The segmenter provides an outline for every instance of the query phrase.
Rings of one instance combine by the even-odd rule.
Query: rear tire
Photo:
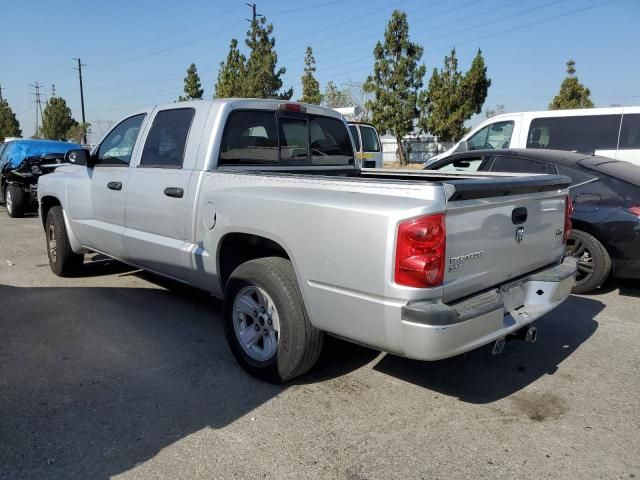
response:
[[[594,290],[603,284],[610,274],[612,267],[612,261],[605,247],[593,236],[581,230],[572,230],[567,243],[567,254],[573,256],[578,262],[578,272],[572,293],[583,294]]]
[[[224,325],[226,337],[232,352],[244,370],[260,379],[275,383],[286,382],[307,372],[316,362],[320,354],[324,339],[324,333],[311,325],[304,304],[292,265],[290,261],[279,257],[266,257],[242,263],[231,275],[225,290]],[[277,340],[273,348],[273,339]]]
[[[73,253],[69,242],[63,215],[62,207],[58,206],[54,206],[48,212],[45,225],[45,237],[50,267],[53,273],[58,276],[65,277],[72,276],[79,271],[83,263],[84,255]]]
[[[23,191],[20,188],[13,185],[9,185],[6,189],[5,198],[6,207],[8,215],[13,218],[21,218],[24,214],[25,200]]]

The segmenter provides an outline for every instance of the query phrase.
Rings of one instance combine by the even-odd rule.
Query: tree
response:
[[[6,99],[2,99],[0,102],[0,143],[7,137],[20,137],[22,134],[19,123],[14,113],[10,107]]]
[[[329,81],[326,86],[324,94],[322,96],[322,101],[323,105],[329,108],[341,108],[354,106],[349,90],[344,88],[339,88],[333,81]]]
[[[485,110],[485,114],[486,118],[490,118],[494,116],[503,114],[507,111],[505,105],[501,104],[497,104],[494,108],[490,109],[489,108]]]
[[[277,98],[287,100],[293,96],[293,88],[280,92],[283,85],[281,78],[287,71],[283,66],[276,70],[278,56],[275,50],[275,38],[271,36],[273,31],[273,25],[266,22],[266,17],[261,16],[251,21],[251,27],[247,34],[246,45],[251,50],[246,65],[246,75],[244,79],[246,86],[243,96],[251,98]]]
[[[580,108],[593,108],[594,105],[590,98],[590,90],[580,83],[578,79],[575,75],[575,61],[571,59],[566,62],[568,75],[562,83],[558,95],[555,96],[548,108],[551,110]]]
[[[409,29],[406,12],[394,11],[385,31],[384,45],[378,42],[374,50],[374,73],[368,77],[363,86],[365,92],[373,94],[373,99],[365,102],[372,115],[372,121],[381,133],[391,133],[396,139],[401,165],[406,165],[407,161],[401,139],[413,130],[414,122],[419,116],[419,92],[422,87],[425,70],[424,65],[418,65],[423,53],[423,47],[409,41]]]
[[[477,53],[468,72],[464,74],[458,70],[458,62],[455,47],[449,55],[445,57],[443,69],[434,68],[424,102],[426,106],[426,114],[420,120],[421,127],[442,141],[454,141],[463,136],[467,131],[463,124],[474,114],[480,113],[492,81],[487,77],[487,69],[480,49]]]
[[[66,139],[78,143],[82,143],[85,137],[91,133],[91,124],[87,122],[88,123],[78,123],[70,128],[65,135]]]
[[[40,130],[40,135],[44,138],[58,140],[66,140],[67,132],[79,123],[72,117],[70,109],[63,98],[56,96],[52,90],[52,95],[46,105],[42,115],[42,126]]]
[[[316,66],[311,47],[307,47],[305,56],[304,65],[305,63],[304,72],[302,79],[302,84],[303,96],[299,101],[312,104],[320,104],[322,100],[319,83],[314,76],[314,72],[316,71]]]
[[[223,98],[244,97],[244,83],[246,79],[246,57],[238,50],[238,41],[232,38],[229,51],[225,62],[221,62],[214,94],[215,98]]]
[[[196,66],[193,62],[187,69],[187,75],[184,79],[184,91],[186,95],[179,97],[178,101],[186,101],[194,99],[202,99],[204,91],[201,86],[200,78],[197,72]]]

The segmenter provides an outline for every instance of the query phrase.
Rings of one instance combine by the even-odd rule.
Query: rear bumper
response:
[[[428,302],[413,302],[401,307],[402,342],[401,353],[407,357],[420,360],[437,360],[454,356],[477,348],[507,335],[536,320],[556,307],[568,297],[574,284],[576,269],[576,260],[568,256],[561,264],[525,277],[513,282],[450,305]]]

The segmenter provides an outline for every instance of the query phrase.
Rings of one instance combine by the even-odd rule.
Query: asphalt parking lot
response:
[[[432,363],[414,362],[331,339],[315,370],[291,385],[273,386],[252,379],[237,366],[225,343],[220,317],[220,304],[206,294],[161,280],[111,261],[91,261],[82,277],[62,280],[49,271],[39,219],[10,219],[0,206],[0,478],[102,479],[107,478],[326,478],[369,479],[394,478],[640,478],[640,282],[611,282],[595,295],[573,297],[538,323],[539,341],[533,345],[512,341],[500,357],[492,357],[487,347],[454,359]]]

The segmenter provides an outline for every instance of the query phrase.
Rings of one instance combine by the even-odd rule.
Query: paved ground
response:
[[[492,357],[486,348],[455,359],[428,364],[398,358],[333,340],[316,369],[295,384],[279,387],[261,383],[244,374],[233,360],[223,338],[219,304],[204,294],[137,273],[113,262],[92,262],[83,278],[59,279],[49,271],[39,219],[9,219],[0,207],[0,479],[203,478],[345,478],[349,479],[412,478],[640,478],[640,283],[613,283],[596,295],[572,298],[540,323],[538,344],[511,343],[501,357]]]

